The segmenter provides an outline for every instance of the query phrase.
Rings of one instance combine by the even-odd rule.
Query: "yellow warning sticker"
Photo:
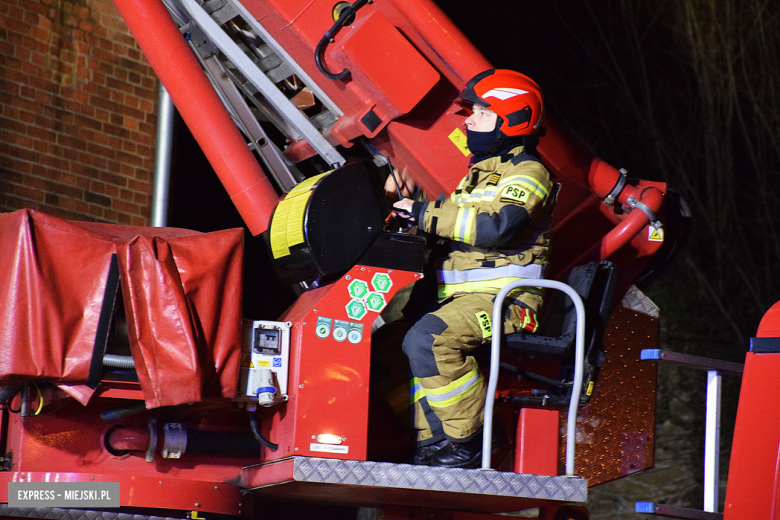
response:
[[[492,336],[492,327],[490,317],[486,311],[480,311],[475,314],[478,323],[482,331],[483,338],[487,338]]]
[[[241,365],[241,367],[243,367],[254,368],[251,361],[250,356],[245,356],[244,360]]]
[[[255,369],[256,368],[270,368],[271,365],[269,360],[265,360],[261,359],[262,360],[257,360]]]
[[[274,212],[269,233],[273,258],[277,259],[290,254],[290,248],[303,242],[305,238],[303,226],[306,208],[314,186],[318,183],[320,179],[331,172],[327,172],[307,179],[293,188],[277,206]]]
[[[648,226],[648,240],[656,242],[664,242],[664,233],[662,228],[657,229],[651,226]]]
[[[464,156],[468,156],[471,153],[467,146],[467,137],[459,128],[455,128],[452,133],[448,136],[449,138],[463,154]]]

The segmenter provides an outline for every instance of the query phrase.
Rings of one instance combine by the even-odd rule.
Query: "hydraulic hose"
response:
[[[253,435],[258,442],[263,446],[271,450],[272,451],[276,451],[278,448],[278,444],[273,443],[266,439],[260,434],[257,423],[254,409],[250,409],[248,413],[249,413],[249,418],[251,430]]]
[[[16,394],[22,386],[21,384],[10,384],[3,386],[0,390],[0,407],[11,403],[5,403],[11,400]]]
[[[112,354],[106,354],[103,358],[103,364],[110,367],[128,369],[134,369],[135,365],[134,360],[132,356],[127,356]]]
[[[327,46],[339,31],[353,16],[359,9],[369,2],[369,0],[358,0],[342,12],[334,24],[324,35],[316,47],[315,52],[315,62],[320,72],[329,79],[338,80],[345,78],[351,72],[345,68],[339,73],[333,73],[327,70],[324,65],[323,60],[324,53]]]
[[[146,411],[147,409],[145,403],[141,402],[142,403],[131,405],[126,407],[110,410],[106,410],[100,413],[100,417],[104,422],[108,422]]]
[[[181,445],[182,453],[193,455],[232,456],[249,456],[256,452],[257,446],[254,436],[249,433],[228,432],[220,431],[208,431],[186,428],[186,443]],[[158,451],[156,437],[153,439],[148,428],[116,427],[107,435],[106,444],[112,453],[121,453],[131,451],[147,451],[150,446],[150,442],[154,441],[153,450]]]
[[[230,432],[204,431],[199,430],[187,429],[187,452],[195,454],[222,456],[246,456],[250,454],[257,454],[257,444],[254,442],[253,435]]]

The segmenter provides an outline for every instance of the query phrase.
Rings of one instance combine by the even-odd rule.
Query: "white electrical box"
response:
[[[291,322],[259,321],[244,320],[243,327],[243,338],[242,355],[238,396],[238,400],[245,401],[254,401],[258,400],[260,405],[269,406],[283,402],[287,397],[287,392],[289,365],[289,353]]]

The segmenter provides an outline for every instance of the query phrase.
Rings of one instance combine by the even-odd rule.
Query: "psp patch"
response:
[[[530,196],[530,192],[518,185],[510,185],[505,188],[501,194],[500,202],[514,203],[521,205],[525,205]]]
[[[476,317],[484,338],[488,338],[492,336],[492,326],[490,317],[486,311],[480,311],[474,314]]]

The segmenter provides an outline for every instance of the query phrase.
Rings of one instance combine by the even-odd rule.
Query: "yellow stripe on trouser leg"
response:
[[[435,408],[443,408],[459,402],[469,396],[477,387],[482,377],[475,362],[473,368],[468,373],[446,385],[436,388],[427,389],[423,387],[423,391],[428,401],[429,405]]]
[[[483,330],[475,314],[481,311],[489,314],[492,309],[491,295],[481,295],[471,294],[458,297],[432,313],[446,324],[446,329],[439,334],[435,334],[430,348],[436,363],[438,374],[427,377],[418,377],[424,389],[427,404],[441,422],[445,436],[454,439],[465,439],[478,432],[481,427],[486,389],[486,384],[473,357],[468,355],[471,350],[486,343]]]
[[[470,437],[480,429],[482,425],[484,402],[486,393],[486,383],[478,369],[477,364],[472,357],[468,355],[463,366],[471,367],[465,375],[452,381],[443,376],[435,376],[420,379],[424,389],[425,400],[435,415],[441,422],[443,431],[446,436],[453,439],[464,439]]]
[[[429,377],[418,377],[425,393],[425,401],[441,422],[445,435],[453,439],[465,439],[478,432],[482,425],[484,405],[487,387],[486,382],[482,376],[473,357],[468,355],[471,350],[481,345],[487,345],[489,337],[479,317],[492,317],[494,295],[481,293],[460,295],[432,313],[447,325],[440,334],[434,334],[431,349],[438,373]],[[503,326],[505,333],[513,332],[523,326],[523,313],[519,312],[520,306],[510,305]],[[498,324],[492,324],[491,332],[495,334]]]

